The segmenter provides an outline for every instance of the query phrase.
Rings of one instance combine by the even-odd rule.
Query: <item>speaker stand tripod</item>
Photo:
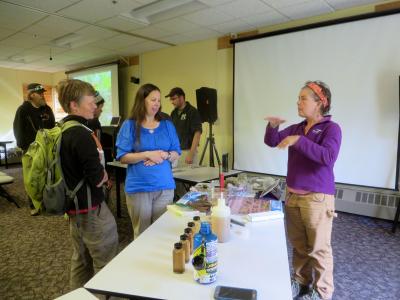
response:
[[[215,150],[215,155],[217,159],[218,165],[219,167],[221,164],[218,152],[215,144],[215,140],[214,135],[212,131],[212,123],[209,123],[209,135],[207,138],[206,143],[203,149],[200,161],[200,163],[198,164],[202,165],[202,164],[207,147],[210,146],[209,153],[209,163],[210,167],[215,167],[214,160],[214,152]]]

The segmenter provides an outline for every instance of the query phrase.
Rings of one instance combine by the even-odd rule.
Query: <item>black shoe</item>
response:
[[[301,300],[322,300],[321,296],[319,294],[315,289],[311,289],[309,292],[302,296],[297,299]]]
[[[292,297],[293,299],[297,299],[297,298],[302,296],[308,293],[309,291],[309,286],[307,285],[300,284],[300,283],[293,279],[291,281]]]

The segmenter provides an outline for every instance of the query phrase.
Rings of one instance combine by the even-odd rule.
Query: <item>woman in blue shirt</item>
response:
[[[136,238],[160,216],[165,212],[167,204],[172,203],[174,194],[175,184],[172,173],[171,162],[177,160],[181,152],[178,137],[172,122],[163,118],[160,113],[161,105],[159,88],[152,84],[145,84],[138,90],[129,119],[123,123],[118,135],[116,144],[117,148],[117,158],[121,163],[128,164],[125,188],[128,212],[131,218],[134,238]]]

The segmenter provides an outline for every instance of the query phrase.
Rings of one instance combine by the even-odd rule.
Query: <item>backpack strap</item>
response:
[[[83,185],[85,182],[85,178],[82,178],[78,183],[73,190],[69,189],[65,183],[66,193],[69,198],[74,200],[75,208],[78,215],[79,210],[79,206],[78,199],[76,195],[78,191]],[[71,128],[76,126],[80,126],[86,128],[87,130],[87,127],[77,121],[71,120],[72,121],[67,121],[64,123],[60,123],[62,133]],[[62,170],[61,163],[60,151],[61,147],[62,134],[61,133],[60,139],[57,145],[57,154],[59,157],[58,162],[61,174],[62,177],[65,178]],[[86,184],[87,194],[88,209],[90,209],[92,206],[91,192],[90,187]]]

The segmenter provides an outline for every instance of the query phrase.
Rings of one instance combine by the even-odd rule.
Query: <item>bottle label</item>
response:
[[[212,282],[216,281],[217,277],[217,241],[212,241],[206,242],[198,247],[194,252],[194,257],[202,257],[204,262],[195,266],[194,275],[194,279],[198,282],[202,284],[212,283]]]

